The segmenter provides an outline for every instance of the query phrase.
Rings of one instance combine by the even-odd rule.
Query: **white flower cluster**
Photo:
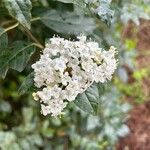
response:
[[[66,106],[68,101],[73,101],[79,93],[83,93],[93,82],[101,82],[103,83],[111,79],[117,65],[117,61],[115,58],[115,54],[116,52],[114,47],[111,47],[109,51],[103,51],[99,47],[98,43],[86,40],[86,36],[80,36],[77,41],[70,41],[59,37],[55,37],[51,38],[47,44],[45,49],[44,49],[39,61],[32,65],[34,72],[35,77],[34,78],[35,86],[40,89],[40,90],[33,94],[34,100],[40,100],[41,106],[41,113],[44,115],[50,114],[53,116],[57,116],[61,114],[63,110]]]

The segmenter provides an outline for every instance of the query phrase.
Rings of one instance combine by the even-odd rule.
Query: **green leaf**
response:
[[[93,129],[99,126],[100,126],[100,122],[98,121],[100,121],[99,116],[97,116],[89,115],[87,119],[87,123],[86,127],[88,131]]]
[[[35,48],[32,43],[27,43],[23,41],[16,41],[12,46],[14,53],[14,54],[11,59],[9,65],[11,68],[20,72],[23,71],[27,63],[32,55],[35,51]]]
[[[43,141],[41,136],[38,134],[33,134],[27,137],[28,141],[30,141],[30,144],[34,146],[34,145],[41,146],[43,145]],[[31,149],[32,149],[32,148],[31,147]]]
[[[1,66],[1,61],[4,61],[2,60],[0,60],[0,77],[2,77],[4,79],[7,73],[8,69],[9,69],[8,64]],[[1,55],[0,58],[1,59]]]
[[[25,124],[27,124],[31,122],[33,115],[33,109],[29,107],[25,107],[22,109],[23,119]],[[27,116],[27,114],[28,114],[28,115]]]
[[[8,38],[7,34],[3,28],[1,26],[0,28],[0,54],[7,48],[8,42]]]
[[[24,81],[21,85],[18,91],[20,95],[21,93],[21,95],[27,93],[31,88],[34,83],[33,79],[34,75],[33,71],[32,73],[31,73],[26,77]]]
[[[35,48],[32,43],[28,43],[21,41],[17,41],[15,42],[14,42],[11,48],[6,50],[3,54],[0,55],[0,76],[2,76],[4,78],[7,72],[8,68],[11,68],[20,72],[23,71],[29,60],[32,55],[35,51]]]
[[[101,20],[107,24],[109,26],[110,26],[112,18],[114,14],[114,12],[111,8],[110,6],[110,2],[106,0],[100,0],[100,3],[97,9],[95,9],[95,13],[99,16]]]
[[[8,38],[7,34],[4,29],[5,28],[0,27],[0,59],[2,54],[3,56],[3,52],[4,54],[8,45]],[[0,76],[2,76],[4,78],[5,77],[8,70],[8,66],[5,66],[1,67],[0,65]]]
[[[88,113],[96,115],[98,112],[100,108],[101,102],[101,97],[104,93],[106,87],[106,83],[105,85],[100,83],[93,83],[93,85],[92,85],[83,93],[79,94],[74,102],[79,108]]]
[[[12,111],[12,107],[11,107],[10,103],[5,100],[0,100],[0,113],[5,112],[6,113],[10,113]]]
[[[31,11],[32,5],[30,0],[4,0],[5,7],[6,7],[9,12],[9,14],[21,23],[21,24],[29,29],[30,29],[31,23],[30,24],[31,16]]]
[[[50,10],[43,14],[42,13],[41,19],[44,24],[48,27],[56,31],[57,32],[72,34],[86,33],[90,34],[96,27],[96,26],[93,19],[89,17],[78,15],[72,12],[61,12],[54,10]]]

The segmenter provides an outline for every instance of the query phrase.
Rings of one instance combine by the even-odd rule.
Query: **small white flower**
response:
[[[34,99],[41,101],[41,112],[44,116],[49,114],[55,117],[61,114],[63,110],[66,106],[68,101],[72,101],[76,98],[79,93],[83,93],[93,82],[99,82],[103,83],[108,81],[106,80],[111,80],[113,74],[117,66],[117,61],[115,58],[116,51],[114,47],[111,47],[109,51],[102,51],[97,42],[87,41],[86,36],[78,36],[79,41],[72,41],[66,40],[62,38],[56,37],[51,38],[47,44],[45,50],[44,48],[43,53],[40,58],[36,63],[32,65],[35,74],[34,81],[36,87],[42,89],[33,94]]]
[[[68,72],[65,72],[61,78],[61,82],[64,86],[68,86],[66,85],[71,81],[71,77],[70,77]]]
[[[64,60],[66,59],[64,59],[60,57],[61,58],[58,58],[54,59],[53,63],[54,65],[54,69],[56,70],[60,70],[58,71],[63,72],[66,68],[66,63],[68,63]]]
[[[81,36],[76,37],[81,41],[79,42],[86,42],[87,37],[83,35]]]
[[[45,116],[48,114],[50,114],[50,110],[49,107],[42,104],[41,105],[41,113]]]
[[[57,86],[59,85],[55,85],[52,89],[51,92],[53,97],[57,99],[58,97],[59,99],[60,95],[62,89]]]

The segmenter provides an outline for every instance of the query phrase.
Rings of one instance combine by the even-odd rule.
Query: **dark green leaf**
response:
[[[4,54],[8,45],[8,37],[6,32],[3,31],[5,31],[1,26],[0,29],[0,59],[2,54],[3,56],[3,52]],[[0,65],[0,75],[4,78],[6,75],[8,68],[8,66],[6,65],[1,67]]]
[[[2,77],[4,80],[5,76],[6,76],[8,69],[9,69],[8,64],[3,66],[2,67],[0,66],[0,77]],[[0,56],[1,57],[1,56]],[[1,61],[1,60],[0,61]],[[1,64],[0,64],[1,65]]]
[[[28,43],[21,41],[17,41],[13,43],[12,47],[8,50],[8,49],[1,55],[0,56],[0,75],[4,78],[7,72],[8,68],[8,67],[18,71],[20,72],[23,71],[32,54],[35,52],[35,48],[32,43]]]
[[[29,29],[30,29],[30,24],[31,14],[30,10],[31,12],[32,5],[30,0],[4,0],[5,7],[8,9],[10,15],[20,22],[21,24]]]
[[[16,41],[12,46],[14,54],[11,59],[9,63],[10,68],[11,68],[20,72],[23,71],[27,63],[32,55],[35,51],[35,48],[32,43],[28,43],[21,41]]]
[[[8,44],[8,40],[7,33],[3,31],[5,31],[1,26],[0,28],[0,54],[6,49]]]
[[[86,33],[89,34],[96,28],[96,26],[93,19],[89,17],[76,15],[75,13],[71,12],[62,12],[64,13],[55,10],[52,10],[48,11],[41,16],[42,22],[48,27],[56,31],[57,32],[72,34]]]
[[[34,82],[33,81],[34,73],[33,72],[31,73],[26,77],[24,81],[21,85],[18,91],[20,95],[27,93],[31,88],[33,86]]]
[[[96,115],[94,114],[97,114],[99,109],[100,109],[101,97],[104,93],[106,86],[106,85],[99,83],[93,83],[93,85],[92,85],[83,93],[79,94],[74,102],[79,108],[88,113]]]

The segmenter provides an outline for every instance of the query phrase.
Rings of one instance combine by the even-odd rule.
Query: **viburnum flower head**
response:
[[[98,43],[90,40],[87,40],[86,36],[79,36],[77,41],[73,41],[67,40],[63,38],[57,37],[50,38],[43,51],[40,57],[39,61],[38,61],[31,66],[34,70],[34,78],[35,86],[40,89],[36,93],[32,93],[35,100],[39,100],[41,104],[41,114],[46,115],[56,116],[61,115],[63,110],[66,106],[69,101],[73,101],[79,93],[83,93],[93,82],[99,82],[104,83],[111,79],[114,72],[117,66],[117,61],[115,58],[116,50],[112,45],[108,51],[104,51],[103,49],[99,47]]]

